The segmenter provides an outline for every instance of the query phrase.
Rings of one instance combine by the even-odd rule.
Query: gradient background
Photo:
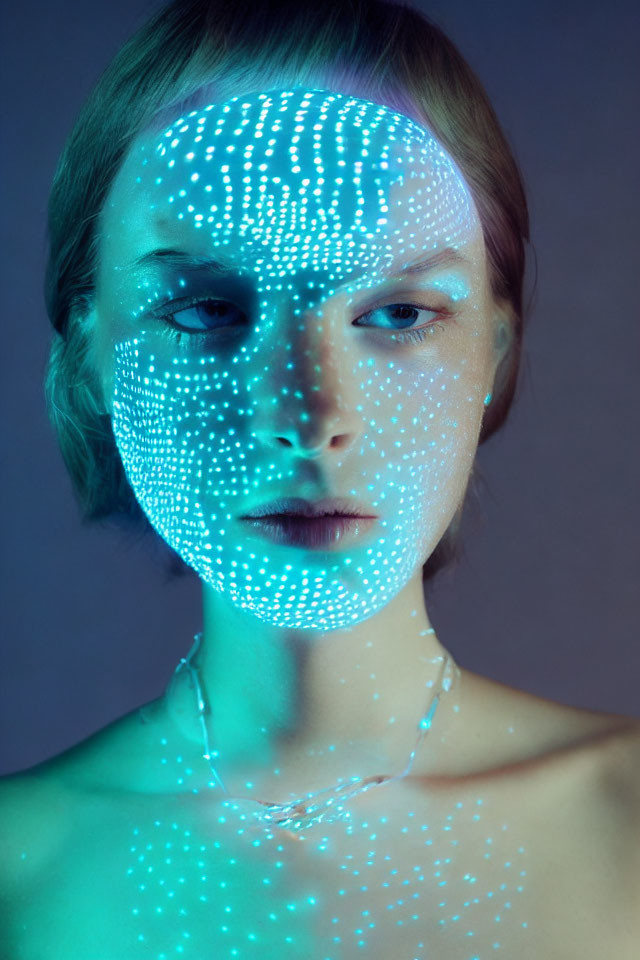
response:
[[[531,2],[460,0],[416,2],[448,33],[485,84],[521,167],[529,195],[538,282],[529,309],[523,366],[516,402],[506,427],[479,451],[478,466],[487,483],[479,509],[469,508],[464,521],[465,558],[454,574],[442,573],[430,591],[429,612],[440,638],[463,666],[516,687],[572,705],[640,716],[639,511],[640,361],[638,266],[638,77],[635,67],[640,22],[636,2]],[[3,302],[2,425],[2,590],[0,664],[0,774],[26,768],[65,749],[162,692],[178,659],[186,654],[201,623],[201,590],[196,576],[169,581],[149,545],[132,543],[115,529],[83,527],[45,410],[42,383],[51,333],[42,298],[45,208],[56,160],[82,102],[123,41],[161,4],[147,0],[26,0],[3,8],[2,83],[4,102],[2,165]],[[531,292],[536,265],[532,255],[528,273]]]

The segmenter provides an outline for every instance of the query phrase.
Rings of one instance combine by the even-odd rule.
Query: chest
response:
[[[412,790],[353,811],[350,822],[315,826],[301,837],[258,829],[245,814],[211,802],[84,800],[59,851],[35,884],[12,908],[11,933],[16,960],[55,960],[132,958],[217,960],[224,958],[351,960],[364,954],[375,958],[467,960],[472,957],[599,958],[615,927],[609,877],[575,810],[549,809],[544,831],[523,794],[519,806],[484,791],[465,789],[436,798]]]

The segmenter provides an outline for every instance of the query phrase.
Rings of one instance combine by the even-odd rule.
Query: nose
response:
[[[352,411],[354,405],[349,407],[339,393],[327,383],[311,395],[306,391],[296,390],[293,399],[282,390],[279,401],[272,404],[260,404],[259,419],[253,432],[264,447],[279,450],[283,448],[309,459],[316,459],[331,453],[346,453],[355,441],[358,431],[357,423]]]
[[[361,420],[356,411],[358,404],[352,393],[356,387],[346,344],[334,344],[329,326],[316,315],[302,319],[294,337],[289,338],[288,349],[277,345],[273,353],[277,358],[266,375],[263,391],[254,416],[254,434],[266,448],[277,449],[285,448],[309,459],[316,459],[331,453],[347,453],[361,430]]]
[[[275,445],[293,449],[308,459],[318,459],[329,450],[337,450],[344,451],[348,449],[351,444],[352,440],[348,432],[331,433],[326,441],[315,444],[294,431],[290,430],[288,434],[274,434],[273,440]]]

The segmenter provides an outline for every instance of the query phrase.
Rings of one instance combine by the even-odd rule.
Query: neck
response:
[[[341,778],[401,773],[416,742],[418,724],[437,688],[446,651],[442,648],[429,621],[424,603],[421,579],[417,578],[372,618],[350,628],[326,632],[277,628],[229,605],[223,596],[205,585],[203,633],[199,649],[192,659],[209,712],[205,719],[215,768],[231,795],[249,795],[276,800],[325,786]],[[203,735],[197,712],[196,692],[187,669],[183,667],[168,691],[168,713],[202,755]]]

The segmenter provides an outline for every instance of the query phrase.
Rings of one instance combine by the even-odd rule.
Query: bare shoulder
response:
[[[630,760],[635,748],[640,722],[626,716],[570,706],[507,685],[462,668],[458,688],[458,717],[448,738],[447,756],[443,760],[443,771],[450,774],[462,770],[472,773],[497,770],[527,773],[557,774],[591,764],[615,764],[617,755],[628,750]]]
[[[3,897],[10,897],[19,892],[41,873],[62,844],[70,824],[71,808],[69,791],[54,778],[42,775],[37,768],[0,778],[0,848],[2,852],[0,859],[0,887]]]
[[[591,862],[592,871],[607,905],[607,915],[613,919],[618,941],[616,957],[636,957],[640,938],[640,722],[629,717],[626,722],[592,740],[584,752],[581,773],[577,779],[580,790],[576,809],[583,806],[585,834],[593,838],[590,844],[595,855]]]
[[[632,718],[625,718],[618,729],[614,730],[609,738],[603,741],[600,753],[604,771],[610,773],[623,774],[636,799],[640,799],[640,720]]]
[[[640,938],[640,725],[635,719],[626,718],[614,727],[604,724],[600,732],[592,732],[550,759],[547,778],[541,777],[541,784],[548,792],[540,791],[541,806],[538,835],[548,834],[550,846],[549,859],[555,865],[556,891],[576,915],[581,910],[581,921],[593,956],[610,956],[625,960],[637,957]]]
[[[640,721],[627,716],[573,707],[535,696],[469,673],[463,678],[468,687],[469,723],[475,732],[472,745],[481,760],[479,773],[489,770],[488,782],[493,781],[507,808],[520,810],[546,871],[542,871],[541,903],[547,890],[553,890],[552,904],[548,906],[550,924],[555,923],[560,937],[565,924],[568,904],[588,932],[592,955],[635,959],[640,936]]]
[[[74,820],[90,795],[113,795],[136,789],[138,784],[134,776],[140,755],[145,756],[145,745],[141,738],[142,724],[141,707],[113,722],[61,753],[25,770],[0,778],[0,890],[6,897],[24,890],[32,880],[36,879],[62,849],[73,831]],[[153,702],[144,708],[153,709]]]
[[[628,851],[631,857],[631,864],[635,869],[636,888],[640,894],[640,721],[633,719],[629,720],[594,743],[592,751],[592,761],[596,794],[605,806],[610,817],[630,842]]]

